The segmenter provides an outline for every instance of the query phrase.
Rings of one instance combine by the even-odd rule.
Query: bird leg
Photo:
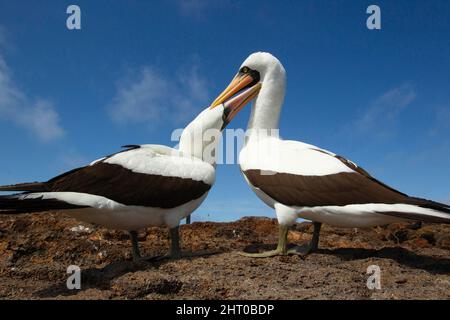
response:
[[[317,222],[313,222],[314,229],[313,231],[313,235],[312,239],[310,243],[310,252],[314,252],[318,250],[319,240],[320,236],[320,232],[322,224],[323,223]]]
[[[261,258],[277,256],[282,255],[284,256],[293,254],[303,256],[305,256],[317,250],[318,249],[319,237],[320,233],[321,223],[315,222],[313,223],[314,227],[313,236],[310,242],[307,246],[296,246],[292,248],[287,249],[287,242],[288,228],[287,226],[279,225],[279,236],[277,248],[275,250],[259,253],[252,253],[240,252],[239,254],[244,256],[256,258]]]
[[[171,247],[170,254],[169,256],[176,259],[181,257],[180,240],[179,230],[179,226],[177,226],[175,227],[170,229]]]
[[[198,252],[192,253],[182,254],[180,246],[180,241],[179,226],[170,229],[170,234],[171,244],[170,253],[166,255],[149,257],[142,257],[140,253],[138,242],[137,231],[131,231],[129,232],[132,243],[132,247],[133,261],[137,263],[145,261],[148,262],[153,262],[162,260],[167,259],[178,259],[184,257],[188,257],[205,256],[214,254],[217,252]]]
[[[165,256],[151,256],[145,257],[141,256],[138,240],[138,235],[137,231],[129,231],[130,238],[132,243],[132,253],[133,261],[134,263],[149,262],[155,261]]]
[[[288,254],[293,254],[298,255],[304,257],[318,250],[319,239],[320,235],[321,223],[317,222],[313,222],[313,228],[314,226],[313,234],[312,238],[309,244],[305,246],[296,246],[288,250]]]
[[[264,252],[260,253],[253,253],[239,252],[240,255],[248,257],[260,258],[271,257],[281,255],[286,255],[288,252],[287,248],[287,244],[288,226],[280,225],[279,226],[279,231],[278,244],[276,249],[274,250]]]
[[[152,261],[156,261],[169,258],[174,258],[176,259],[181,257],[181,253],[179,241],[179,226],[170,229],[171,246],[170,253],[169,255],[158,256],[144,257],[141,256],[138,241],[138,235],[136,231],[131,231],[129,232],[132,244],[132,251],[133,261],[136,263],[144,261],[150,262]]]
[[[142,260],[142,255],[141,257],[138,241],[138,235],[136,231],[129,231],[129,233],[132,245],[132,254],[133,260],[134,262],[138,262]]]
[[[186,224],[190,224],[191,222],[191,215],[188,215],[186,218]]]
[[[184,257],[195,257],[212,255],[218,253],[216,252],[202,251],[198,252],[182,253],[180,247],[180,243],[179,226],[178,226],[171,229],[170,230],[171,242],[171,246],[170,255],[166,256],[167,258],[178,259]]]

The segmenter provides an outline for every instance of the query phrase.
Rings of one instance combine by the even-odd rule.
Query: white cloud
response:
[[[60,138],[64,135],[64,131],[59,124],[59,117],[53,106],[49,101],[43,100],[31,100],[24,92],[23,93],[13,81],[11,76],[11,72],[6,62],[0,54],[0,121],[10,121],[23,128],[31,132],[36,138],[42,142],[48,142]]]
[[[430,132],[431,135],[436,135],[440,133],[445,131],[450,130],[450,107],[441,107],[435,110],[435,123],[433,127]]]
[[[117,85],[118,89],[116,94],[108,108],[109,113],[114,122],[121,124],[140,123],[147,123],[149,126],[154,127],[164,123],[181,124],[186,121],[191,119],[198,111],[206,107],[209,100],[208,88],[206,80],[198,74],[197,69],[194,67],[188,70],[180,70],[174,74],[179,75],[164,74],[149,66],[144,66],[137,72],[137,76],[131,78],[127,76],[120,80]]]
[[[369,106],[355,124],[356,129],[362,132],[372,133],[378,136],[387,136],[392,134],[393,128],[398,117],[406,108],[409,105],[415,100],[416,96],[415,90],[411,84],[408,83],[393,89],[376,98]]]
[[[36,133],[39,139],[44,142],[49,141],[60,138],[64,135],[64,130],[60,127],[59,122],[59,116],[51,103],[45,100],[39,100],[34,103],[33,107],[29,108],[20,118],[21,122],[24,127],[28,127],[32,132]]]

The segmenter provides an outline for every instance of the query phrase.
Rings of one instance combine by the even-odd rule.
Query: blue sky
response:
[[[171,130],[184,126],[226,86],[243,60],[253,51],[268,51],[280,58],[288,73],[287,94],[280,125],[282,137],[308,142],[350,158],[383,181],[407,193],[450,203],[450,1],[318,1],[225,1],[178,0],[164,1],[12,1],[0,0],[0,133],[2,137],[0,183],[5,184],[24,181],[45,180],[64,171],[115,151],[123,144],[157,143],[170,144]],[[248,188],[235,164],[218,166],[217,183],[204,204],[194,215],[196,219],[233,220],[245,215],[275,216]],[[80,5],[82,14],[82,30],[71,31],[66,28],[66,7],[71,4]],[[366,9],[372,3],[381,7],[382,30],[366,29]],[[248,106],[228,128],[246,128],[249,113]]]

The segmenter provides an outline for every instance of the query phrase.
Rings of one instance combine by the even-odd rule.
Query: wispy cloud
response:
[[[117,82],[117,92],[108,108],[109,113],[114,122],[121,124],[140,123],[146,123],[152,127],[165,123],[179,124],[191,118],[200,110],[206,107],[209,99],[207,81],[198,72],[195,66],[187,70],[182,69],[177,72],[178,76],[174,77],[171,75],[160,72],[155,68],[148,66],[143,66],[132,76],[127,75]]]
[[[375,99],[364,112],[360,118],[355,123],[355,128],[360,132],[373,134],[378,137],[389,136],[393,133],[398,116],[416,99],[416,93],[412,85],[407,83],[390,90]]]
[[[445,131],[450,130],[450,107],[446,106],[448,107],[441,107],[436,109],[435,114],[435,123],[433,127],[431,128],[430,133],[432,135],[436,135]]]
[[[0,54],[0,121],[10,121],[32,133],[32,135],[42,142],[47,142],[61,138],[65,134],[59,123],[59,117],[53,105],[48,100],[42,100],[30,99],[14,82],[11,75],[11,70],[4,59]],[[0,41],[2,41],[1,34],[0,28]]]

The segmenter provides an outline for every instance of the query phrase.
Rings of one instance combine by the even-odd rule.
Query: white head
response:
[[[270,53],[258,52],[250,55],[242,64],[237,74],[230,84],[212,104],[214,106],[227,101],[242,90],[252,88],[254,88],[259,85],[260,89],[253,105],[251,117],[249,123],[249,129],[257,128],[258,129],[278,129],[279,116],[284,99],[286,83],[286,72],[280,61]]]
[[[277,77],[277,80],[285,80],[286,72],[282,64],[276,57],[269,53],[265,52],[257,52],[248,56],[242,64],[240,69],[246,67],[252,70],[259,72],[260,78],[260,82],[265,83],[268,79],[272,79],[273,77]]]

